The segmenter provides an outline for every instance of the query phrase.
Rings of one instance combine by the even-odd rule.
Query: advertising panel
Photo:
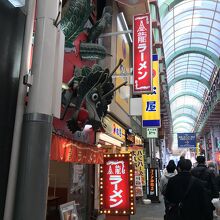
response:
[[[139,15],[134,16],[133,21],[133,75],[134,79],[133,88],[133,93],[135,94],[139,94],[148,93],[152,92],[152,66],[151,62],[152,54],[152,29],[151,24],[150,13]]]
[[[133,156],[133,160],[135,167],[135,171],[137,171],[141,177],[143,187],[144,186],[146,185],[146,178],[144,162],[144,152],[143,147],[133,146],[134,147],[129,147],[129,151],[131,151]]]
[[[103,118],[103,122],[105,126],[104,128],[107,133],[113,137],[123,142],[125,142],[125,129],[109,117],[107,116]]]
[[[181,148],[196,148],[196,134],[194,133],[179,133],[177,134],[178,142],[178,147]]]
[[[142,94],[142,126],[145,127],[159,127],[161,126],[160,107],[160,92],[159,73],[159,66],[158,55],[153,55],[153,90],[152,94]]]
[[[134,214],[134,172],[132,168],[132,154],[109,154],[104,156],[104,164],[100,165],[100,213],[112,215],[127,215]]]
[[[75,201],[73,201],[60,205],[60,212],[61,220],[77,220],[79,219],[78,216],[76,208]]]
[[[137,174],[135,171],[135,196],[138,197],[142,197],[143,195],[143,190],[141,177],[142,176],[138,175],[138,171]]]
[[[158,186],[158,180],[159,182],[158,175],[158,168],[148,168],[147,171],[147,198],[150,198],[152,200],[157,200],[159,199]]]

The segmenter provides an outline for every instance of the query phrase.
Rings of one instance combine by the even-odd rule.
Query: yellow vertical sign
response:
[[[197,142],[196,147],[196,156],[200,156],[200,144],[201,143]]]
[[[161,126],[160,109],[160,92],[159,73],[159,64],[158,57],[157,55],[153,55],[153,93],[151,94],[143,94],[142,97],[142,127],[159,127]]]
[[[135,171],[137,171],[137,173],[141,176],[142,184],[144,187],[146,184],[146,174],[144,162],[144,152],[142,147],[132,146],[134,147],[129,147],[129,151],[132,152],[134,165],[135,165]]]

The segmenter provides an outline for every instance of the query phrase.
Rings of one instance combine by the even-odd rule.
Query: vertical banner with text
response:
[[[159,183],[158,172],[158,168],[148,168],[147,171],[147,198],[151,199],[153,201],[158,201],[159,199]]]
[[[135,146],[131,147],[129,147],[129,151],[132,152],[134,165],[135,165],[135,169],[141,177],[142,185],[145,186],[146,184],[146,175],[145,175],[146,173],[144,163],[145,165],[144,160],[144,152],[143,147]]]
[[[152,29],[151,24],[150,13],[147,14],[137,15],[133,17],[133,76],[134,80],[133,87],[133,93],[136,94],[148,93],[152,92],[152,61],[151,63],[152,55]]]
[[[132,154],[105,154],[104,157],[104,164],[100,165],[100,213],[111,215],[132,215],[135,213],[134,206],[134,171],[132,167],[133,163],[132,162]]]
[[[159,73],[159,66],[158,55],[153,55],[153,90],[152,94],[142,94],[142,126],[145,127],[161,127],[160,105],[160,92]]]

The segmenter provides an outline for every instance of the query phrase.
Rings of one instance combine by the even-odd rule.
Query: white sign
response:
[[[147,138],[158,138],[158,128],[147,128]]]

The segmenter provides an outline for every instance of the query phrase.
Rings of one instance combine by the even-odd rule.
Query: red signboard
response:
[[[95,145],[86,144],[78,141],[72,140],[53,134],[52,139],[50,155],[50,159],[53,160],[64,162],[72,162],[84,164],[99,164],[103,163],[103,150],[94,146]]]
[[[104,164],[100,165],[100,213],[103,213],[111,215],[127,215],[134,214],[134,171],[132,168],[132,154],[110,154],[108,155],[104,155]]]
[[[152,57],[152,32],[150,14],[145,14],[141,15],[138,15],[134,16],[133,21],[133,74],[134,80],[133,89],[133,93],[136,94],[148,93],[152,92],[152,65],[151,61]]]

